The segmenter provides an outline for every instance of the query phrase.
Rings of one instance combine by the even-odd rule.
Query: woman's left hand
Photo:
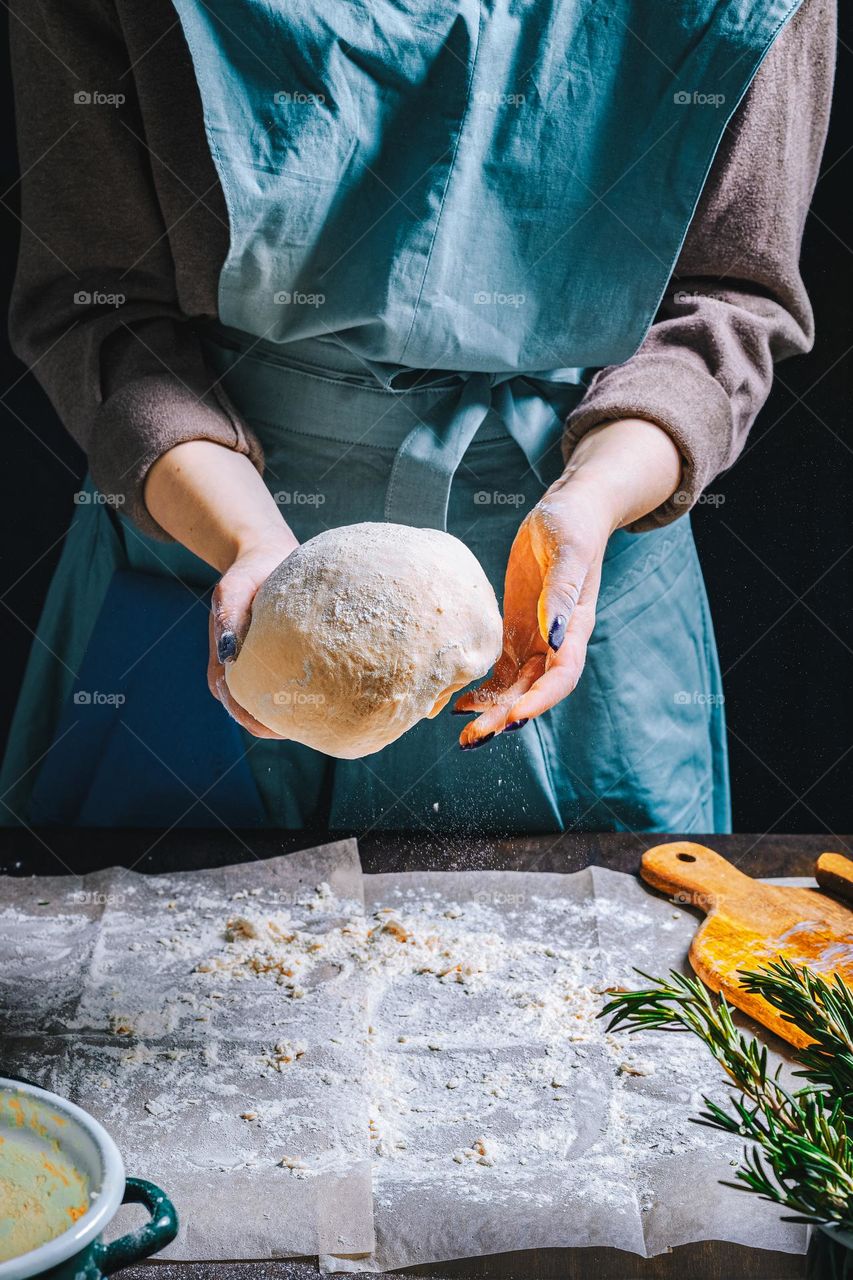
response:
[[[503,732],[518,729],[571,694],[581,677],[594,624],[604,555],[611,532],[655,509],[674,493],[680,479],[680,456],[670,437],[657,425],[638,419],[604,424],[582,438],[560,480],[551,487],[522,523],[512,546],[505,579],[503,651],[488,682],[460,697],[453,710],[458,714],[478,713],[459,735],[462,750],[471,750]]]

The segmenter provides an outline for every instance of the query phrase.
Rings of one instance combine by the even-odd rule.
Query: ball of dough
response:
[[[337,758],[355,759],[379,751],[424,718],[438,713],[453,693],[488,672],[502,649],[502,622],[494,592],[477,559],[460,540],[444,532],[385,523],[360,523],[323,532],[297,548],[267,579],[254,600],[251,625],[237,659],[226,667],[227,686],[238,703],[272,731]]]

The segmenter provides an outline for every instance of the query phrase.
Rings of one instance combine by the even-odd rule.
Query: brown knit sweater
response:
[[[143,489],[148,469],[168,448],[188,439],[208,439],[246,453],[262,468],[260,444],[213,389],[190,319],[216,317],[218,276],[229,244],[226,207],[205,139],[199,95],[179,21],[169,0],[13,0],[11,21],[22,178],[22,241],[11,314],[15,350],[33,369],[71,433],[87,453],[93,477],[103,492],[123,496],[127,513],[149,534],[166,537],[144,508]],[[825,138],[834,66],[835,0],[806,0],[774,45],[727,129],[657,319],[637,352],[623,364],[601,370],[566,426],[566,455],[586,430],[622,416],[651,419],[671,434],[684,460],[682,485],[675,497],[635,527],[655,527],[687,511],[708,484],[735,461],[770,388],[773,362],[811,348],[813,317],[798,269],[800,242]],[[119,105],[85,100],[86,95],[120,95]]]

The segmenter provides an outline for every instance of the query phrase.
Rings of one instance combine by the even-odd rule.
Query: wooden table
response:
[[[152,830],[70,830],[55,828],[36,831],[0,831],[0,874],[80,874],[117,863],[144,872],[188,870],[274,856],[348,834],[323,832],[238,832],[183,830],[165,834]],[[805,1258],[714,1242],[702,1242],[647,1260],[613,1249],[541,1250],[478,1258],[408,1269],[404,1274],[451,1280],[600,1280],[781,1280],[805,1276]],[[481,838],[433,839],[410,833],[371,833],[358,839],[362,862],[367,873],[417,870],[505,869],[570,873],[593,863],[635,874],[643,849],[680,835],[570,834],[490,840]],[[811,875],[817,855],[830,847],[822,836],[742,835],[708,838],[708,843],[752,876]],[[311,1260],[190,1264],[149,1263],[120,1273],[129,1280],[307,1280],[318,1273]]]

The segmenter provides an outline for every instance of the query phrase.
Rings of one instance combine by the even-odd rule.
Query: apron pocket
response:
[[[685,814],[692,813],[699,799],[710,801],[715,786],[726,781],[718,777],[714,748],[723,702],[718,673],[706,640],[706,595],[692,538],[686,538],[651,575],[622,594],[603,616],[597,639],[590,648],[590,666],[609,714],[614,740],[612,776],[604,779],[607,794],[615,798],[627,825],[639,829],[675,830]]]

